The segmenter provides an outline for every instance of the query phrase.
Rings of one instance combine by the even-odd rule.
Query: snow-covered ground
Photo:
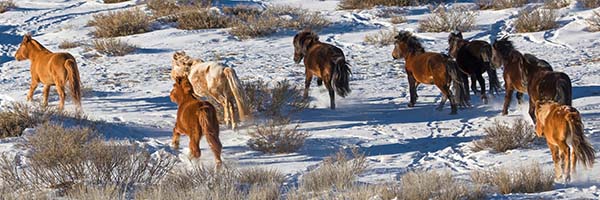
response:
[[[439,91],[435,86],[420,86],[417,107],[408,108],[408,83],[403,68],[403,61],[394,61],[391,56],[392,46],[381,47],[363,44],[364,36],[394,26],[401,30],[416,30],[418,20],[430,14],[425,6],[406,8],[408,23],[393,26],[388,19],[377,17],[382,8],[359,11],[336,11],[337,1],[299,0],[253,0],[244,3],[292,5],[319,11],[332,21],[332,25],[320,31],[320,39],[342,48],[352,66],[351,93],[347,98],[336,98],[338,109],[334,111],[328,109],[328,97],[325,90],[313,83],[311,108],[295,116],[302,128],[312,134],[298,153],[286,154],[265,154],[249,149],[246,144],[248,137],[244,130],[233,132],[225,126],[221,127],[224,159],[239,166],[256,166],[278,169],[294,179],[340,148],[356,146],[369,157],[370,168],[360,177],[360,181],[373,182],[395,180],[407,171],[416,170],[447,169],[458,175],[468,175],[471,170],[500,166],[513,166],[537,161],[550,169],[552,161],[548,148],[544,145],[498,153],[488,151],[472,152],[472,141],[484,135],[483,129],[495,120],[506,121],[527,116],[525,106],[512,105],[508,117],[500,114],[504,94],[491,98],[489,105],[483,105],[476,96],[472,96],[473,108],[462,110],[456,115],[449,115],[449,105],[442,112],[434,110],[441,98]],[[239,77],[244,80],[263,79],[267,81],[289,80],[301,87],[304,80],[304,67],[293,63],[292,31],[283,31],[269,37],[240,41],[229,35],[226,29],[217,29],[188,31],[162,26],[150,32],[121,38],[139,47],[136,53],[121,57],[95,57],[93,52],[81,47],[66,50],[77,58],[83,84],[90,92],[83,98],[83,109],[93,120],[105,120],[112,127],[102,132],[106,137],[135,141],[145,145],[152,151],[168,149],[175,120],[176,106],[168,97],[172,82],[169,77],[171,55],[178,50],[184,50],[193,56],[209,60],[219,57],[227,65],[235,67]],[[600,32],[587,32],[585,21],[593,12],[573,5],[560,10],[559,28],[542,32],[514,35],[512,25],[519,9],[489,10],[479,12],[475,29],[464,34],[467,39],[489,40],[510,31],[511,39],[519,51],[530,53],[548,61],[556,70],[566,72],[573,80],[574,105],[582,114],[586,134],[596,149],[600,149],[600,64],[597,59],[600,55]],[[104,4],[99,0],[17,0],[17,9],[0,14],[0,105],[12,101],[24,101],[30,80],[29,62],[16,62],[13,57],[23,34],[28,32],[49,49],[59,52],[58,44],[65,40],[91,43],[93,28],[85,25],[94,14],[138,6],[135,1],[113,4]],[[555,190],[536,194],[513,194],[498,198],[600,198],[600,164],[587,171],[580,170],[578,175],[571,184],[555,184]],[[416,33],[428,51],[446,52],[448,33]],[[20,153],[14,145],[18,138],[0,139],[0,152]],[[205,141],[201,145],[203,163],[213,163],[212,156]],[[182,137],[180,159],[187,160],[187,137]],[[50,105],[57,105],[57,95],[51,90]],[[34,101],[41,101],[41,88],[37,88]],[[71,103],[67,102],[67,109],[75,109]]]

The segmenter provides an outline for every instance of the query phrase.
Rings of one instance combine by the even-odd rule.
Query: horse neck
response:
[[[182,95],[181,100],[182,104],[192,101],[196,101],[196,99],[194,98],[192,93],[191,92],[189,93],[184,93],[184,95]]]
[[[44,54],[52,53],[52,52],[45,48],[45,47],[35,40],[32,40],[30,44],[29,42],[29,58],[34,59],[35,59],[37,55]]]

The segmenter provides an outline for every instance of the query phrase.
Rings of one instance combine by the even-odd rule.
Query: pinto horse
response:
[[[485,86],[485,81],[482,75],[486,71],[489,78],[489,89],[490,93],[498,93],[498,88],[500,88],[500,84],[497,76],[496,69],[492,67],[491,63],[492,57],[492,48],[490,44],[484,41],[476,40],[470,41],[464,40],[461,32],[451,32],[448,39],[449,45],[449,55],[456,59],[456,61],[461,70],[470,75],[471,81],[471,88],[476,95],[477,91],[476,81],[478,81],[481,87],[481,99],[487,104],[487,98]]]
[[[43,92],[43,106],[47,106],[50,87],[54,85],[60,98],[59,109],[63,111],[65,98],[65,86],[68,81],[72,98],[76,105],[78,110],[81,111],[81,83],[78,68],[74,57],[68,53],[53,53],[47,49],[37,41],[32,38],[28,33],[24,37],[15,55],[16,60],[19,61],[30,59],[31,63],[30,70],[32,79],[26,100],[31,101],[35,90],[40,82],[44,85]]]
[[[493,61],[497,66],[504,65],[504,74],[506,93],[502,114],[506,116],[510,103],[513,90],[517,90],[517,99],[521,102],[522,94],[526,92],[529,96],[529,114],[532,120],[535,121],[535,103],[537,100],[550,99],[563,105],[567,105],[571,106],[572,99],[571,82],[570,78],[565,73],[553,71],[551,66],[545,61],[537,58],[530,54],[522,54],[515,49],[506,36],[500,40],[493,43]]]
[[[193,86],[195,95],[202,96],[209,96],[223,106],[224,110],[224,120],[227,125],[231,124],[233,130],[237,126],[234,113],[234,100],[237,106],[237,110],[240,121],[244,121],[247,117],[248,109],[245,95],[240,82],[233,68],[223,66],[215,62],[205,62],[199,59],[193,59],[184,52],[180,51],[175,53],[172,58],[172,62],[173,68],[171,72],[171,78],[175,80],[178,77],[187,77]]]
[[[566,183],[570,181],[571,175],[575,173],[577,160],[590,169],[593,165],[595,157],[595,152],[593,148],[585,138],[583,125],[580,114],[576,109],[570,106],[551,101],[544,100],[536,102],[536,134],[540,137],[545,137],[551,152],[555,170],[555,177],[558,181],[562,176]],[[562,166],[558,163],[562,161]]]
[[[199,144],[202,136],[206,136],[209,145],[215,157],[217,166],[220,166],[222,162],[221,159],[222,144],[219,138],[219,125],[215,107],[207,101],[200,101],[195,99],[193,95],[194,94],[192,86],[186,77],[176,77],[170,96],[171,101],[177,104],[178,106],[176,122],[173,132],[172,144],[175,150],[179,148],[179,136],[186,133],[190,138],[189,147],[191,152],[191,156],[195,158],[199,158],[201,154]]]
[[[455,62],[449,57],[440,53],[426,52],[416,37],[409,32],[405,31],[401,31],[396,37],[395,47],[392,53],[392,58],[397,59],[403,57],[405,60],[405,68],[409,82],[410,100],[409,107],[415,106],[417,95],[417,87],[420,83],[429,84],[433,84],[441,90],[442,94],[442,99],[437,109],[441,110],[449,98],[451,105],[451,114],[457,114],[457,104],[463,105],[468,104],[467,99],[468,95],[464,79],[466,77],[458,68]],[[450,90],[451,83],[454,86],[456,95],[455,97]]]
[[[304,94],[304,98],[308,98],[308,92],[313,76],[317,76],[317,82],[319,86],[324,82],[329,93],[331,109],[335,109],[335,98],[334,89],[337,94],[342,97],[346,97],[351,91],[349,87],[349,78],[351,71],[343,53],[341,49],[330,44],[320,42],[317,34],[309,30],[304,30],[295,35],[293,40],[294,50],[294,62],[298,64],[304,58],[305,72],[306,76]]]

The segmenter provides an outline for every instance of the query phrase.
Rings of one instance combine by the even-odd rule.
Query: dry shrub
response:
[[[153,16],[158,18],[167,16],[171,15],[175,13],[179,10],[179,6],[177,4],[176,0],[148,0],[146,2],[148,9],[150,9],[153,15]]]
[[[554,178],[551,170],[544,170],[538,163],[532,163],[528,165],[515,168],[517,169],[497,168],[486,170],[477,170],[472,172],[470,176],[473,182],[477,184],[489,187],[494,190],[503,194],[516,193],[534,193],[552,190],[553,188]]]
[[[471,30],[474,26],[475,20],[478,12],[470,10],[467,6],[455,6],[451,9],[447,9],[443,6],[439,6],[434,9],[431,7],[432,14],[428,15],[425,19],[420,21],[418,25],[419,31],[426,32],[448,32],[458,30],[463,32]]]
[[[595,32],[600,31],[600,11],[594,11],[591,17],[586,20],[588,24],[587,30]]]
[[[483,129],[486,133],[483,139],[474,142],[474,147],[472,148],[474,151],[478,151],[489,148],[494,150],[498,152],[504,152],[508,150],[513,149],[527,147],[535,138],[534,130],[532,126],[523,119],[514,120],[512,124],[508,124],[498,121],[494,121],[492,125]]]
[[[22,132],[27,128],[32,128],[39,124],[47,122],[55,115],[59,113],[58,111],[49,107],[35,106],[31,106],[25,103],[13,103],[8,107],[3,110],[0,114],[0,138],[21,136]]]
[[[341,0],[338,5],[339,10],[340,9],[368,9],[372,8],[376,6],[403,6],[416,5],[412,2],[423,2],[425,1],[397,0]]]
[[[101,13],[93,15],[93,19],[88,22],[88,25],[96,27],[92,34],[97,37],[114,37],[131,35],[135,34],[144,33],[150,31],[151,19],[145,12],[137,8],[132,9],[119,11],[112,11],[105,13]]]
[[[63,49],[68,49],[75,48],[81,46],[81,43],[77,42],[70,41],[66,40],[62,41],[58,46],[58,48]]]
[[[335,155],[325,158],[319,167],[303,175],[300,184],[300,190],[304,192],[319,192],[332,190],[333,187],[336,190],[344,190],[350,188],[355,185],[355,182],[359,174],[363,173],[367,169],[368,165],[365,155],[358,152],[356,148],[352,149],[353,158],[350,158],[344,150],[338,151]]]
[[[381,184],[377,184],[373,185],[365,184],[357,184],[345,190],[334,190],[318,193],[310,192],[306,192],[299,190],[292,190],[286,194],[287,200],[294,200],[317,199],[333,199],[356,200],[380,200],[378,199],[386,200],[390,200],[395,199],[399,200],[401,196],[401,191],[399,185],[394,183],[385,183]]]
[[[218,12],[218,11],[206,8],[193,6],[187,6],[179,11],[175,16],[175,20],[177,23],[177,28],[187,30],[205,29],[218,28],[223,28],[227,27],[231,20],[226,16]]]
[[[125,199],[126,195],[118,186],[113,185],[99,186],[81,185],[77,185],[68,191],[66,196],[68,200],[69,199],[104,200],[108,200],[108,199],[112,200]]]
[[[15,8],[15,3],[11,0],[4,0],[0,1],[0,13],[3,13],[13,8]]]
[[[117,3],[129,1],[130,0],[103,0],[103,2],[108,4],[109,3]]]
[[[480,8],[481,9],[497,9],[495,10],[504,9],[517,7],[521,7],[527,3],[527,0],[476,0],[475,2]]]
[[[465,184],[453,178],[452,173],[447,172],[424,171],[426,172],[409,172],[401,177],[401,199],[410,200],[420,200],[437,199],[444,200],[467,199],[471,193],[465,185]]]
[[[549,9],[557,9],[565,7],[571,4],[571,0],[547,0],[544,2],[544,6]]]
[[[311,135],[306,132],[299,130],[298,131],[299,125],[290,125],[290,118],[278,118],[276,119],[270,119],[263,123],[256,123],[253,128],[249,129],[247,132],[251,138],[247,141],[247,145],[252,149],[267,153],[291,153],[296,151],[303,146],[305,139]]]
[[[406,23],[407,21],[406,17],[405,17],[401,15],[395,15],[390,18],[390,22],[394,24],[399,24]]]
[[[364,39],[364,42],[371,45],[376,45],[383,46],[390,45],[394,43],[396,39],[395,38],[398,34],[398,29],[394,28],[390,30],[381,30],[376,33],[366,35]]]
[[[600,7],[600,1],[598,0],[580,0],[580,1],[586,9],[587,8],[595,8]]]
[[[248,97],[248,104],[252,111],[256,111],[273,118],[277,118],[282,117],[287,118],[292,114],[301,111],[309,106],[308,100],[303,98],[303,94],[302,90],[295,86],[292,86],[288,80],[278,81],[273,87],[269,87],[267,83],[260,79],[252,82],[244,82],[244,90]]]
[[[100,39],[94,40],[92,44],[94,49],[95,49],[100,53],[110,56],[123,56],[131,53],[135,51],[137,47],[128,43],[118,39],[111,38],[109,39]]]
[[[28,149],[29,153],[22,158],[11,159],[5,155],[1,156],[0,169],[0,180],[8,186],[21,189],[15,193],[26,193],[30,191],[37,191],[47,189],[57,189],[68,192],[78,184],[102,188],[108,185],[118,186],[121,191],[132,189],[135,185],[155,184],[175,165],[175,157],[167,154],[161,155],[153,159],[148,152],[136,146],[121,144],[114,142],[104,142],[100,136],[88,128],[78,128],[66,129],[58,125],[44,124],[35,129],[35,134],[26,137],[25,141],[19,144],[20,147]],[[17,166],[28,166],[22,168]]]
[[[245,21],[236,20],[232,23],[232,27],[229,31],[230,34],[239,38],[240,39],[246,39],[258,37],[263,37],[271,34],[276,32],[282,23],[282,19],[276,16],[269,14],[262,14],[258,15],[252,15],[245,17]]]
[[[552,29],[557,27],[557,21],[556,23],[557,16],[554,10],[544,9],[539,8],[532,10],[525,9],[519,12],[519,14],[515,22],[516,31],[521,33],[528,32],[535,32]]]

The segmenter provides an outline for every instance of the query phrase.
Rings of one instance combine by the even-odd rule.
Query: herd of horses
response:
[[[595,151],[585,137],[580,114],[572,105],[571,81],[565,73],[553,71],[549,63],[530,54],[521,54],[505,36],[490,43],[477,40],[471,41],[465,40],[460,32],[452,32],[448,38],[449,55],[426,51],[416,36],[407,31],[400,31],[395,38],[395,46],[392,52],[393,59],[404,59],[410,94],[409,108],[415,106],[418,97],[417,88],[420,84],[435,85],[442,92],[442,99],[437,109],[441,110],[449,99],[451,106],[451,114],[456,114],[459,107],[467,108],[472,106],[470,102],[470,90],[475,94],[479,93],[483,103],[487,103],[486,85],[482,74],[487,73],[489,80],[489,93],[498,93],[501,86],[495,71],[503,66],[505,96],[502,114],[506,115],[515,89],[518,103],[522,103],[523,94],[529,94],[529,115],[535,123],[537,136],[545,137],[552,154],[556,174],[555,178],[569,181],[578,161],[588,167],[592,167],[595,157]],[[216,108],[203,98],[211,98],[223,107],[225,124],[235,129],[238,121],[244,121],[250,114],[243,88],[234,69],[214,62],[206,62],[200,59],[194,59],[182,51],[173,54],[171,77],[174,82],[170,95],[170,100],[178,105],[177,116],[173,133],[172,146],[178,150],[180,135],[188,135],[190,139],[189,146],[192,158],[200,157],[199,143],[202,136],[206,137],[209,145],[215,156],[217,166],[222,165],[221,156],[222,145],[219,139],[219,122]],[[319,41],[319,36],[311,30],[303,30],[296,34],[293,40],[294,53],[293,60],[297,63],[304,61],[306,79],[303,96],[307,98],[312,79],[316,76],[318,86],[324,85],[328,91],[330,99],[330,108],[335,109],[335,94],[345,98],[351,91],[349,85],[351,70],[342,50],[336,46]],[[33,93],[39,82],[43,83],[44,107],[47,103],[50,86],[55,85],[60,100],[59,109],[63,110],[65,98],[65,85],[69,84],[72,97],[77,106],[78,111],[81,111],[81,83],[75,59],[70,53],[52,53],[28,34],[23,39],[15,55],[16,61],[31,60],[31,85],[26,99],[31,102]],[[469,89],[469,77],[472,83]],[[477,90],[477,82],[481,87]]]

